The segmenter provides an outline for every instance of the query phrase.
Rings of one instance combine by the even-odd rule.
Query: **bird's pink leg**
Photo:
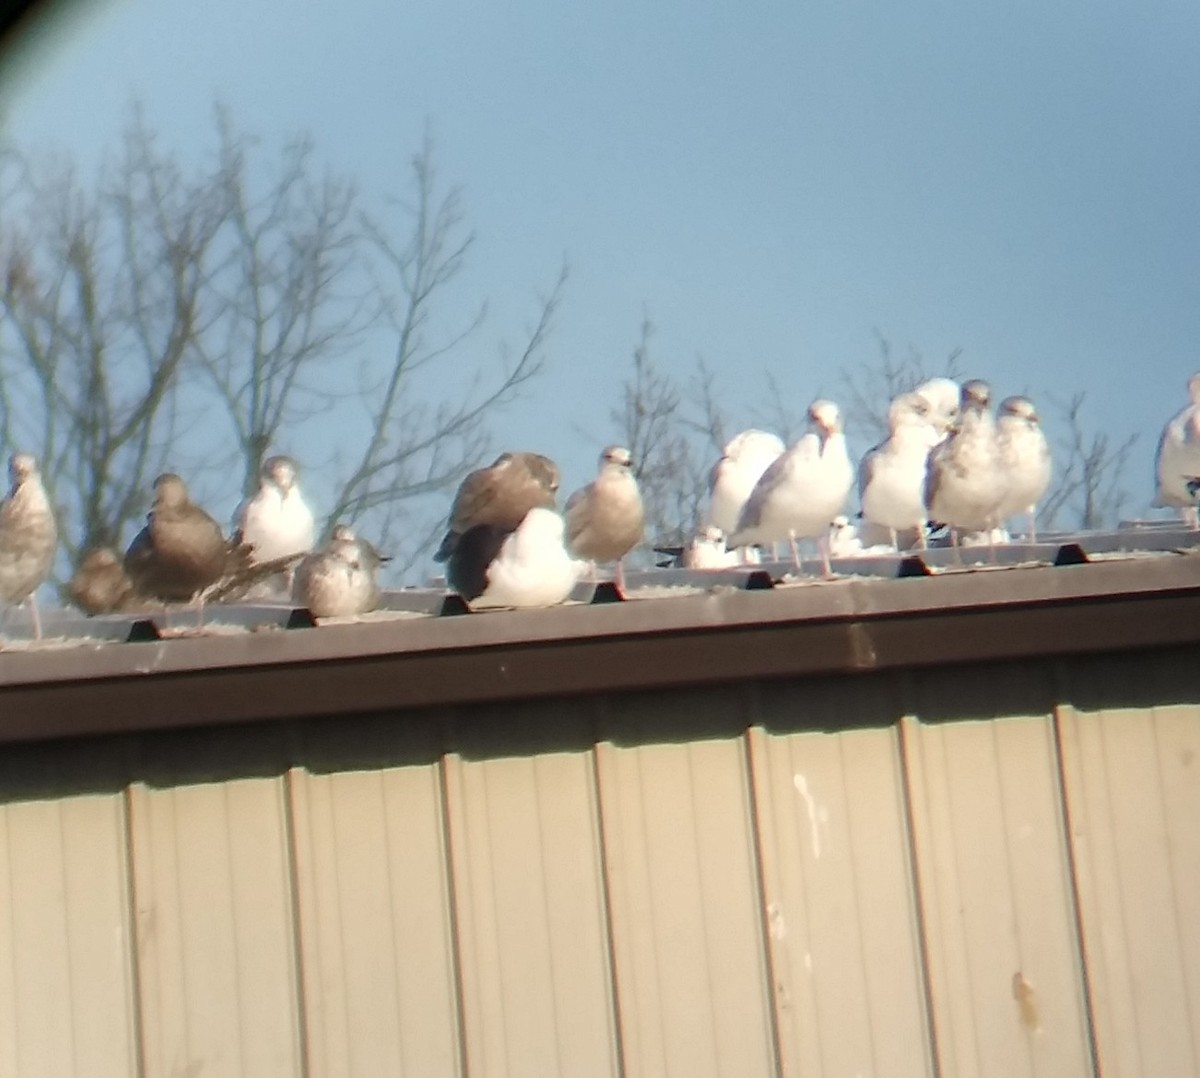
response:
[[[35,640],[42,640],[42,628],[40,619],[40,615],[36,598],[36,594],[31,594],[29,598],[34,635]]]
[[[794,532],[789,532],[788,540],[790,548],[794,567],[800,571],[802,564],[799,549]]]

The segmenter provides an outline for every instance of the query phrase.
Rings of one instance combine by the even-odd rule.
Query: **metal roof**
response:
[[[890,574],[776,584],[780,566],[705,574],[665,569],[630,577],[630,599],[623,602],[609,585],[583,587],[579,602],[545,610],[497,611],[464,615],[455,597],[423,589],[388,593],[382,611],[351,624],[315,625],[306,612],[279,605],[211,608],[205,635],[186,635],[195,615],[188,611],[139,618],[77,619],[59,624],[58,632],[87,631],[79,640],[28,645],[0,653],[0,741],[281,718],[371,712],[424,706],[703,684],[723,681],[1082,653],[1194,643],[1200,640],[1200,555],[1180,544],[1200,538],[1189,532],[1167,552],[1088,561],[1077,543],[1051,547],[1056,563],[1005,565],[1014,553],[984,567],[940,568],[930,577],[910,559],[893,558],[876,570]]]

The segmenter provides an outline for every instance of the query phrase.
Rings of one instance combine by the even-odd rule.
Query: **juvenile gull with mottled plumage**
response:
[[[314,617],[352,616],[369,612],[378,606],[381,594],[377,572],[386,559],[367,541],[358,537],[348,526],[338,524],[334,528],[329,541],[323,548],[307,555],[296,568],[293,583],[293,599],[307,608]]]
[[[617,584],[623,585],[622,558],[642,540],[645,520],[643,501],[633,470],[631,454],[626,447],[609,446],[600,454],[598,478],[571,494],[565,508],[567,547],[574,556],[595,563],[616,563]]]
[[[560,477],[558,466],[546,456],[530,452],[504,452],[490,466],[473,471],[466,476],[457,490],[448,519],[448,528],[434,556],[434,561],[443,562],[450,560],[461,537],[472,528],[482,525],[495,527],[505,534],[514,530],[533,507],[554,508]]]
[[[1050,449],[1035,407],[1027,397],[1011,395],[1001,403],[997,420],[997,440],[1005,478],[1006,492],[998,513],[998,524],[1017,514],[1027,514],[1029,528],[1028,537],[1031,542],[1036,541],[1036,509],[1050,483],[1052,467]]]

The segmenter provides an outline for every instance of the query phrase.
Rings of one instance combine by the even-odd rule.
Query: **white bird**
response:
[[[839,515],[831,522],[829,532],[829,548],[831,557],[852,557],[864,553],[864,546],[859,536],[857,528],[846,515]]]
[[[683,551],[682,561],[685,568],[696,569],[717,569],[735,567],[741,563],[738,551],[727,549],[723,533],[720,529],[710,524],[703,527]]]
[[[586,568],[586,563],[571,558],[564,543],[564,518],[552,509],[537,507],[530,509],[516,530],[504,536],[497,552],[480,566],[479,579],[480,589],[469,587],[461,592],[473,610],[483,607],[546,607],[559,604],[567,598]],[[478,530],[464,534],[461,543],[470,545]]]
[[[1001,507],[1006,495],[1006,480],[998,443],[995,422],[990,410],[990,389],[985,381],[974,379],[963,384],[958,426],[931,451],[925,489],[925,502],[931,518],[950,526],[955,544],[961,531],[992,532],[999,524]]]
[[[1189,527],[1200,528],[1200,414],[1200,371],[1188,380],[1189,403],[1165,425],[1156,453],[1156,495],[1152,504],[1159,507],[1167,506],[1179,508]]]
[[[267,458],[262,464],[259,491],[240,505],[235,513],[234,525],[238,538],[252,546],[251,562],[257,564],[311,551],[315,542],[315,522],[313,514],[302,494],[297,481],[298,467],[294,459],[283,454]],[[288,590],[288,574],[283,573],[273,583],[272,590],[284,592]]]
[[[736,530],[740,513],[762,474],[786,450],[783,441],[774,434],[751,428],[740,433],[726,444],[722,455],[710,472],[709,490],[710,494],[709,522],[726,535]]]
[[[950,378],[940,376],[929,379],[913,390],[928,403],[930,411],[930,421],[938,434],[937,441],[943,441],[958,419],[961,394],[961,389],[958,383]]]
[[[16,605],[29,598],[35,638],[41,638],[41,625],[35,595],[36,590],[47,578],[54,560],[58,537],[53,511],[41,479],[36,458],[28,453],[16,452],[9,459],[10,492],[0,507],[0,603]]]
[[[568,548],[573,555],[593,563],[616,563],[616,580],[623,589],[622,558],[643,539],[645,512],[629,449],[610,445],[600,454],[597,479],[570,495],[565,507],[565,525]]]
[[[1001,403],[996,424],[998,446],[1006,480],[1007,490],[998,513],[998,522],[1002,523],[1016,514],[1027,514],[1029,523],[1028,540],[1036,542],[1036,508],[1049,486],[1052,468],[1050,449],[1033,402],[1022,396],[1010,396]]]
[[[931,448],[940,438],[940,432],[933,422],[934,412],[926,397],[917,392],[902,394],[893,400],[889,409],[890,434],[886,440],[868,451],[861,460],[858,472],[858,488],[863,518],[888,530],[892,546],[898,549],[898,532],[916,531],[921,548],[926,546],[925,530],[926,512],[924,493],[927,464]]]
[[[349,527],[339,524],[333,528],[330,540],[322,549],[309,553],[296,568],[292,588],[293,599],[308,609],[314,617],[352,616],[369,612],[378,606],[381,592],[378,582],[378,571],[381,564],[388,559],[380,555],[370,543],[358,537]]]
[[[829,525],[842,511],[854,480],[854,471],[849,458],[840,412],[836,404],[819,399],[810,406],[808,414],[810,430],[766,469],[740,514],[737,530],[727,539],[730,547],[787,540],[791,544],[794,563],[800,566],[796,538],[817,538],[820,547],[826,574],[831,575],[828,550]]]

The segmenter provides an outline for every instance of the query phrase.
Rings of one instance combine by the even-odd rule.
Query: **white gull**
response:
[[[1187,381],[1190,403],[1165,424],[1156,453],[1156,494],[1152,505],[1180,508],[1185,521],[1192,528],[1200,527],[1200,409],[1200,371]]]
[[[854,472],[849,457],[839,409],[832,401],[819,400],[810,405],[808,414],[810,430],[766,469],[740,514],[738,526],[727,542],[730,547],[787,540],[791,543],[794,563],[800,564],[796,538],[818,538],[826,574],[830,574],[828,540],[830,524],[842,511],[854,480]]]
[[[726,444],[722,456],[712,468],[709,483],[710,500],[709,509],[709,522],[727,535],[736,530],[740,513],[765,470],[786,450],[783,441],[774,434],[756,429],[750,429],[740,433]]]
[[[261,466],[259,490],[239,506],[235,514],[235,536],[252,547],[251,560],[254,565],[297,554],[305,554],[313,549],[316,537],[314,516],[298,485],[298,465],[292,457],[277,454],[266,459]],[[269,590],[284,592],[288,591],[290,572],[277,575],[268,585]]]
[[[35,595],[36,590],[48,577],[56,552],[58,535],[52,507],[42,482],[36,458],[28,453],[16,452],[9,459],[10,492],[0,507],[0,603],[15,605],[29,599],[35,637],[41,638],[41,625]]]
[[[586,568],[585,563],[572,558],[564,545],[564,520],[556,511],[536,506],[529,510],[521,524],[504,538],[496,554],[483,569],[484,586],[478,594],[463,596],[473,609],[488,607],[546,607],[559,604],[566,599]],[[469,542],[469,534],[463,540]]]
[[[858,488],[863,519],[887,529],[892,546],[898,548],[898,532],[916,531],[921,547],[926,546],[924,488],[930,448],[941,438],[932,421],[933,412],[927,398],[917,392],[900,394],[891,404],[889,411],[890,434],[886,440],[866,453],[861,460],[858,472]]]
[[[1027,397],[1011,395],[1001,403],[996,423],[998,447],[1006,479],[1007,490],[998,512],[997,522],[1002,523],[1016,514],[1028,515],[1028,539],[1036,542],[1036,508],[1049,486],[1052,468],[1050,449],[1034,405]]]
[[[928,403],[930,421],[937,433],[937,441],[944,441],[958,419],[961,395],[961,388],[957,382],[947,377],[940,376],[929,379],[913,390]]]

